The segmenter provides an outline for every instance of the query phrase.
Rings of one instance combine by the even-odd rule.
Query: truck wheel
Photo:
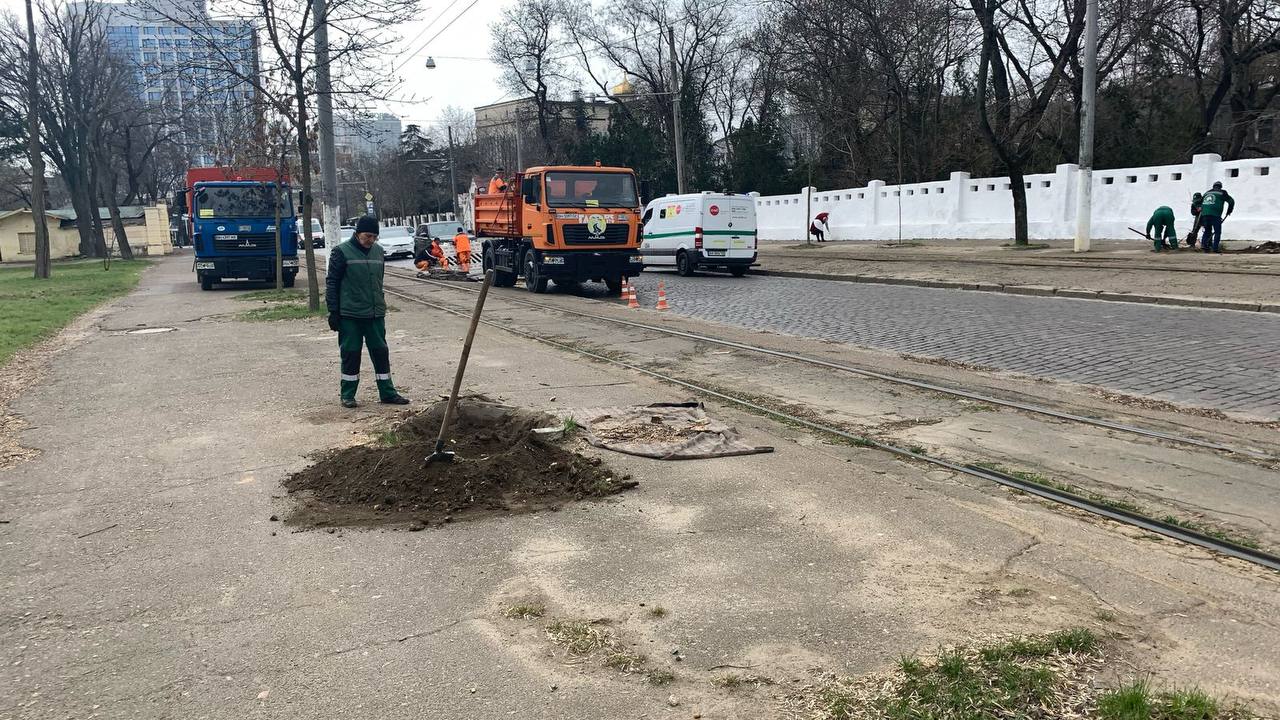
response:
[[[609,293],[612,296],[617,296],[620,294],[622,286],[622,277],[617,278],[605,278],[605,283]]]
[[[295,286],[295,282],[296,274],[286,274],[283,279],[282,286],[285,288],[292,288]]]
[[[512,287],[517,283],[517,274],[501,269],[496,266],[496,256],[492,250],[487,249],[482,258],[482,267],[486,270],[493,269],[495,273],[493,283],[494,287],[501,287],[505,288]]]
[[[534,252],[527,252],[524,257],[524,276],[526,289],[535,294],[542,294],[547,292],[548,278],[541,277],[535,260],[534,262]]]
[[[207,275],[201,275],[200,278],[200,286],[203,291],[208,291],[212,290],[214,285],[213,278]]]
[[[748,266],[732,266],[730,269],[730,273],[735,277],[744,277],[748,270]]]
[[[676,261],[676,269],[678,274],[684,277],[688,277],[693,275],[695,271],[695,267],[693,262],[686,251],[681,251],[677,254]]]

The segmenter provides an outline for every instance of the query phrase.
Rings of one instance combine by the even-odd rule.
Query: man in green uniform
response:
[[[1203,252],[1221,253],[1220,247],[1222,222],[1234,210],[1234,200],[1223,188],[1221,182],[1215,182],[1210,190],[1203,194],[1200,218],[1201,224],[1204,229],[1201,246]]]
[[[377,218],[365,216],[359,219],[352,237],[334,248],[329,254],[326,278],[326,301],[329,313],[328,320],[330,329],[338,333],[341,362],[340,396],[342,406],[349,408],[358,407],[355,398],[359,380],[362,344],[367,345],[374,368],[381,403],[402,405],[410,402],[397,392],[391,380],[388,345],[386,341],[385,320],[386,307],[383,289],[384,255],[382,248],[376,242],[379,231]]]
[[[1153,252],[1160,252],[1164,247],[1167,240],[1169,250],[1176,250],[1178,241],[1174,225],[1175,218],[1173,210],[1167,206],[1161,206],[1153,213],[1146,226],[1146,237],[1154,242]],[[1151,232],[1155,229],[1154,238]]]

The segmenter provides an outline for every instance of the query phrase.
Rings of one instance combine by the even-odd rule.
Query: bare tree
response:
[[[495,63],[503,68],[502,83],[511,92],[529,95],[533,102],[538,133],[546,163],[555,163],[561,160],[561,145],[555,138],[560,118],[552,95],[564,84],[567,74],[565,59],[562,55],[568,46],[559,33],[561,14],[558,4],[544,0],[532,2],[517,3],[501,19],[490,26],[490,56]],[[516,117],[513,132],[522,133],[521,119]]]
[[[1040,124],[1063,79],[1070,57],[1077,52],[1084,28],[1085,0],[1021,0],[1017,6],[1009,8],[1003,0],[969,0],[982,31],[977,86],[979,125],[982,133],[1008,173],[1014,208],[1014,241],[1016,245],[1028,245],[1028,218],[1024,176],[1027,161],[1035,147]]]

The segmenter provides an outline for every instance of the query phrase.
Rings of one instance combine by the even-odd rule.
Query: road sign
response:
[[[365,192],[364,199],[367,201],[372,201],[374,198],[373,194],[369,192]]]

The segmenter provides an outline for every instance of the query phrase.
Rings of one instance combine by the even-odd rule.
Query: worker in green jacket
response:
[[[1174,226],[1175,218],[1173,210],[1167,206],[1157,208],[1147,223],[1145,233],[1147,238],[1153,241],[1153,252],[1160,252],[1165,246],[1167,240],[1169,250],[1176,250],[1178,241]],[[1153,238],[1153,228],[1156,233]]]
[[[1201,242],[1202,251],[1206,253],[1212,252],[1221,254],[1220,246],[1222,222],[1234,209],[1235,200],[1223,189],[1221,181],[1214,183],[1211,190],[1204,193],[1202,200],[1200,219],[1204,232]]]
[[[376,218],[365,215],[359,219],[352,237],[333,248],[329,255],[326,276],[326,302],[329,312],[328,321],[330,329],[338,333],[341,363],[340,397],[342,406],[349,408],[357,407],[356,397],[361,361],[362,344],[367,346],[374,368],[381,403],[401,405],[410,401],[396,391],[390,375],[389,350],[386,340],[385,320],[386,308],[383,285],[385,259],[382,247],[376,243],[380,228]]]

